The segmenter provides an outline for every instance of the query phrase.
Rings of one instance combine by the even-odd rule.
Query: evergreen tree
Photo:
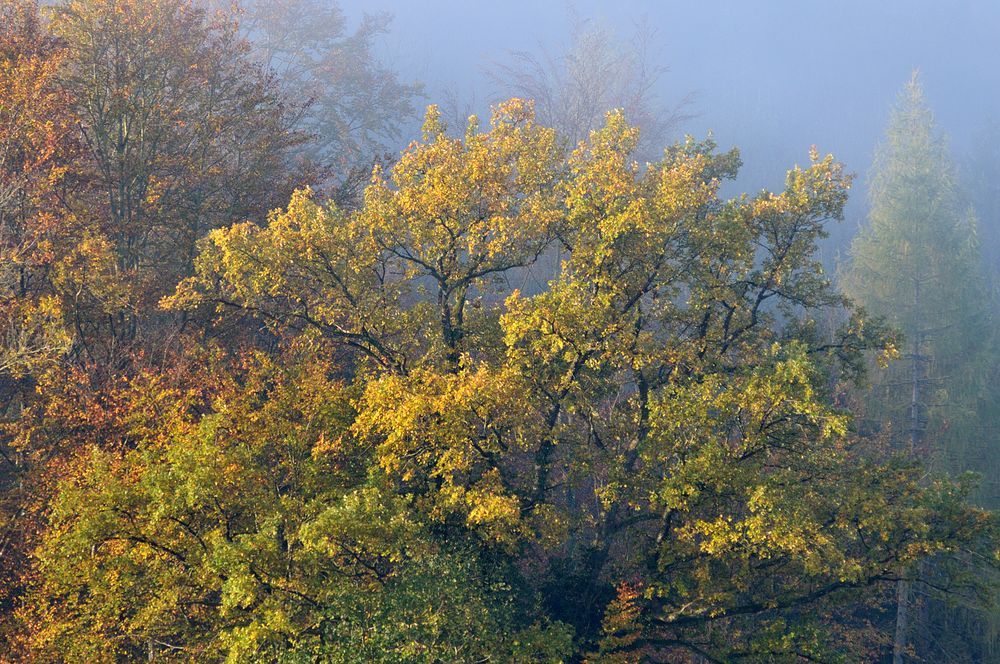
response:
[[[876,377],[868,411],[898,452],[922,457],[938,470],[953,472],[974,470],[985,475],[976,500],[993,503],[997,492],[993,431],[996,419],[986,398],[995,360],[992,354],[989,291],[979,256],[975,215],[964,210],[954,165],[926,102],[916,73],[903,90],[892,113],[885,140],[878,150],[871,179],[871,208],[869,222],[852,244],[852,265],[843,282],[848,295],[872,313],[885,318],[903,334],[900,360]],[[906,580],[900,582],[894,662],[901,662],[907,638],[907,608],[915,591]]]

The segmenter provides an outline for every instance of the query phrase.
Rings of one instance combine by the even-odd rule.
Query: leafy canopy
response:
[[[880,456],[852,432],[850,415],[832,404],[842,387],[861,376],[866,351],[892,352],[887,335],[832,288],[814,255],[826,223],[841,216],[851,179],[831,157],[812,152],[808,166],[789,170],[784,191],[722,200],[718,187],[737,172],[739,155],[688,139],[643,169],[631,159],[639,136],[617,111],[570,154],[563,154],[552,130],[536,125],[530,103],[514,99],[498,107],[486,129],[473,118],[462,137],[451,136],[432,106],[423,134],[386,174],[376,169],[359,211],[319,203],[303,190],[264,227],[242,224],[212,231],[202,243],[193,275],[163,305],[212,314],[219,323],[250,314],[286,351],[277,361],[250,354],[247,367],[217,365],[203,390],[168,392],[155,381],[136,381],[133,402],[171,404],[127,417],[120,452],[97,443],[62,489],[39,557],[44,571],[34,593],[39,652],[98,661],[154,653],[159,658],[247,661],[559,661],[583,658],[607,662],[825,658],[872,641],[841,607],[890,585],[900,564],[961,546],[988,546],[989,515],[966,505],[967,483],[921,482],[921,468]],[[534,271],[543,257],[557,257],[558,274],[542,283]]]

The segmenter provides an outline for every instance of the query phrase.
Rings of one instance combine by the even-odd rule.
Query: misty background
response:
[[[352,25],[366,14],[389,12],[394,18],[379,45],[386,65],[398,72],[403,81],[417,80],[425,86],[421,105],[457,99],[461,106],[484,115],[490,103],[503,96],[488,74],[499,65],[510,64],[512,51],[559,55],[569,46],[574,21],[605,27],[625,46],[643,28],[650,34],[649,63],[665,69],[654,90],[657,102],[668,108],[688,99],[685,111],[689,116],[672,131],[671,141],[688,133],[700,139],[711,132],[721,148],[739,147],[744,163],[736,188],[752,192],[762,188],[781,189],[786,169],[805,162],[810,145],[832,154],[858,176],[844,224],[832,226],[826,254],[843,251],[867,212],[865,181],[879,137],[884,131],[893,101],[913,70],[918,70],[930,104],[966,179],[976,167],[976,151],[994,131],[1000,111],[999,3],[986,0],[907,0],[826,2],[793,0],[775,0],[751,2],[654,0],[550,2],[471,2],[459,0],[346,0],[340,4]],[[981,233],[997,227],[979,210]],[[418,117],[408,138],[417,138]]]

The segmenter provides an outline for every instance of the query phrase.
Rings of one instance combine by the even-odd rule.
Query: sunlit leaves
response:
[[[387,171],[376,169],[358,211],[320,203],[304,189],[262,227],[247,223],[213,231],[201,244],[195,273],[162,303],[168,308],[210,312],[220,325],[234,315],[257,318],[283,352],[277,359],[258,353],[247,366],[215,368],[205,404],[149,412],[147,396],[140,416],[126,418],[129,444],[82,462],[62,491],[40,558],[52,567],[38,585],[38,618],[64,648],[90,653],[85,624],[132,654],[150,646],[165,658],[177,644],[241,661],[314,657],[331,661],[554,661],[587,653],[604,662],[682,661],[686,658],[825,656],[841,627],[834,612],[860,588],[875,595],[901,563],[961,545],[982,545],[990,517],[963,504],[967,487],[943,482],[927,487],[917,466],[869,458],[833,397],[840,381],[858,377],[864,352],[893,353],[892,339],[833,290],[814,255],[826,222],[841,215],[850,181],[836,162],[813,151],[808,166],[790,170],[783,192],[720,199],[722,181],[735,175],[739,157],[689,139],[646,167],[633,161],[638,133],[616,112],[569,155],[561,154],[553,132],[534,123],[531,103],[513,100],[496,108],[488,128],[471,119],[462,137],[451,135],[435,108],[429,109],[422,137]],[[551,278],[526,289],[514,285],[541,261],[551,263]],[[840,316],[848,322],[835,331],[819,322]],[[127,621],[110,626],[108,612],[125,611]],[[140,587],[140,571],[157,579]]]

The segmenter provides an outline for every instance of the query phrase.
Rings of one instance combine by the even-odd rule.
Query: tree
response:
[[[41,26],[34,3],[11,0],[0,4],[0,84],[6,93],[0,103],[0,124],[4,129],[0,137],[0,312],[3,342],[0,351],[0,374],[22,376],[37,363],[59,355],[66,345],[65,333],[59,327],[59,316],[45,286],[45,272],[52,269],[54,248],[68,232],[64,227],[73,223],[61,198],[68,170],[79,150],[72,137],[72,118],[68,111],[67,98],[57,87],[56,78],[63,54]]]
[[[87,173],[102,196],[98,208],[87,211],[93,221],[77,252],[66,261],[59,287],[74,300],[74,322],[77,351],[87,360],[115,370],[127,364],[129,353],[142,348],[141,330],[156,322],[146,319],[170,284],[189,273],[197,242],[207,230],[250,218],[260,218],[286,198],[299,178],[289,167],[289,151],[305,139],[293,129],[294,116],[271,74],[247,60],[245,44],[236,36],[234,24],[223,16],[210,17],[190,0],[119,1],[115,0],[76,0],[55,6],[52,29],[66,47],[66,63],[60,79],[79,119],[93,170]]]
[[[68,349],[71,339],[63,323],[63,312],[48,279],[58,260],[60,248],[74,237],[76,222],[65,201],[67,189],[78,184],[72,173],[80,150],[73,136],[73,121],[67,97],[59,90],[57,76],[64,57],[57,43],[44,30],[35,4],[27,0],[0,1],[0,148],[0,560],[0,650],[8,650],[11,612],[23,587],[20,575],[25,569],[37,515],[37,479],[31,475],[34,460],[29,450],[18,445],[7,430],[35,400],[35,375],[56,363]]]
[[[177,331],[192,322],[156,310],[156,301],[193,269],[196,242],[208,229],[252,217],[262,219],[268,209],[286,200],[296,179],[287,152],[304,138],[290,128],[291,110],[266,72],[249,62],[231,24],[181,0],[146,2],[78,1],[48,7],[50,20],[42,20],[34,3],[11,0],[0,2],[0,213],[0,545],[4,559],[0,636],[6,646],[12,610],[32,572],[29,557],[57,482],[82,444],[116,429],[115,389],[138,365],[170,362]],[[16,660],[21,653],[0,646]]]
[[[45,588],[23,609],[34,631],[35,655],[43,661],[189,660],[266,661],[466,661],[492,654],[511,661],[542,655],[567,640],[550,629],[523,629],[513,620],[519,613],[516,589],[501,585],[508,580],[470,556],[461,543],[443,547],[406,508],[406,499],[367,479],[364,450],[342,446],[354,414],[347,385],[329,375],[329,368],[306,347],[274,357],[252,352],[233,362],[207,355],[195,381],[172,383],[150,373],[128,386],[127,416],[144,424],[127,435],[145,437],[133,450],[110,450],[96,446],[79,460],[74,490],[67,486],[53,506],[53,530],[38,554]],[[81,578],[87,578],[87,594],[76,592]],[[86,515],[78,510],[82,500],[91,505]],[[151,401],[167,407],[159,409],[144,406]]]
[[[655,63],[655,54],[650,52],[655,36],[648,28],[637,28],[635,34],[624,41],[608,26],[574,17],[571,25],[570,40],[564,51],[554,53],[544,48],[537,54],[526,51],[511,52],[509,63],[497,63],[487,72],[501,95],[527,98],[535,101],[540,122],[557,130],[568,145],[574,146],[602,125],[607,108],[621,108],[629,122],[639,127],[642,132],[638,148],[640,158],[655,161],[661,157],[659,153],[679,124],[688,117],[685,113],[693,98],[688,94],[673,109],[658,99],[657,89],[668,69]]]
[[[278,2],[251,0],[244,3],[240,29],[251,44],[251,57],[273,72],[290,98],[305,101],[297,127],[312,137],[304,151],[329,180],[330,195],[342,204],[355,204],[376,160],[385,160],[397,150],[408,122],[417,119],[414,101],[421,93],[421,85],[399,81],[398,75],[379,62],[375,53],[376,39],[388,30],[391,18],[388,14],[366,15],[353,33],[348,33],[344,13],[337,4],[318,0],[282,0]]]
[[[962,186],[967,192],[979,220],[980,240],[986,270],[994,286],[1000,276],[1000,232],[1000,125],[994,117],[983,124],[975,134],[973,145],[961,163]]]
[[[994,545],[991,515],[965,503],[965,482],[922,482],[923,469],[906,459],[878,457],[831,401],[838,384],[856,379],[870,350],[891,351],[884,329],[858,315],[827,281],[814,255],[826,221],[840,216],[850,179],[829,156],[789,172],[785,191],[721,201],[717,188],[739,168],[738,156],[689,139],[646,171],[631,160],[639,134],[616,112],[571,155],[564,155],[554,130],[536,125],[530,104],[515,99],[499,107],[486,130],[473,118],[462,138],[449,137],[436,109],[428,111],[424,134],[387,173],[376,172],[359,211],[315,202],[303,191],[265,227],[243,224],[213,231],[202,244],[196,272],[164,304],[169,307],[258,317],[293,355],[192,381],[213,394],[151,390],[133,380],[135,410],[121,421],[119,454],[96,443],[61,486],[50,528],[39,550],[40,573],[27,614],[39,658],[227,657],[234,661],[388,658],[394,661],[474,660],[485,655],[513,661],[652,661],[825,659],[848,648],[872,647],[873,636],[849,614],[854,601],[883,596],[901,566],[935,553]],[[554,242],[568,253],[557,278],[539,294],[525,295],[505,282]],[[829,310],[846,311],[846,325],[826,337],[814,317]]]
[[[495,62],[486,72],[500,98],[511,96],[534,100],[540,123],[555,128],[564,148],[571,149],[603,124],[607,109],[620,108],[629,122],[641,129],[635,157],[641,162],[656,162],[662,158],[662,149],[673,139],[672,135],[689,116],[687,112],[693,100],[693,94],[686,95],[672,108],[658,95],[668,68],[657,62],[657,54],[653,50],[655,31],[646,26],[636,26],[635,32],[625,39],[606,24],[584,20],[572,13],[571,17],[569,42],[554,50],[540,44],[536,52],[526,50],[510,52],[508,62]],[[548,253],[527,275],[541,286],[558,274],[562,255],[556,250]],[[455,116],[463,114],[453,94],[449,104]]]
[[[953,472],[975,470],[984,472],[986,479],[976,495],[979,502],[993,503],[998,492],[994,467],[997,451],[993,438],[997,415],[986,388],[996,367],[990,313],[993,305],[980,260],[975,218],[962,208],[956,181],[956,171],[925,102],[916,74],[902,92],[893,112],[884,144],[880,146],[872,174],[870,222],[852,243],[851,266],[844,281],[844,290],[874,314],[882,316],[903,332],[907,344],[905,359],[877,377],[871,407],[871,418],[881,421],[899,450],[928,459],[934,466]],[[910,635],[907,606],[911,603],[909,584],[903,581],[899,590],[895,662],[902,662]]]

